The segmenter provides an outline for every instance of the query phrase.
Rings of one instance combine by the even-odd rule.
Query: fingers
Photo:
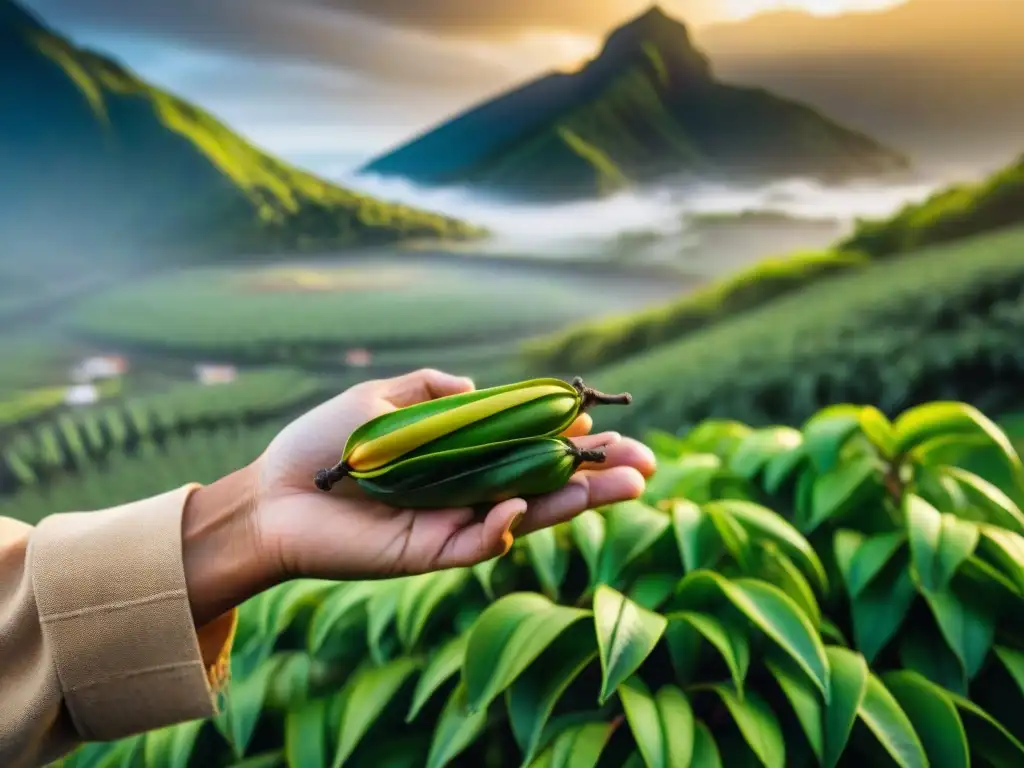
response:
[[[629,438],[623,438],[613,431],[572,440],[581,448],[588,449],[605,448],[605,458],[604,462],[589,462],[582,465],[580,470],[604,470],[622,466],[634,467],[645,478],[651,477],[656,469],[656,460],[652,451],[644,444]]]
[[[568,438],[580,437],[589,434],[593,426],[593,418],[588,414],[581,414],[561,435]]]
[[[382,394],[384,398],[399,408],[442,397],[471,391],[476,387],[471,379],[450,374],[431,368],[425,368],[404,375],[383,381],[385,388]]]
[[[608,469],[580,471],[560,490],[532,501],[516,531],[519,536],[570,520],[585,510],[637,498],[643,493],[645,486],[644,476],[634,467],[622,465]]]
[[[507,554],[513,543],[513,536],[527,509],[527,504],[525,500],[517,498],[501,502],[491,509],[483,520],[472,524],[456,532],[446,543],[438,555],[434,567],[440,569],[459,567],[467,567]]]

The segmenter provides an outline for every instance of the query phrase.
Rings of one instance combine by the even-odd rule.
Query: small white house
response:
[[[85,383],[97,380],[114,378],[125,374],[129,370],[128,362],[124,357],[116,355],[105,355],[88,358],[80,362],[71,372],[71,377],[74,382]]]
[[[194,367],[194,373],[197,381],[204,385],[215,385],[231,383],[237,379],[237,368],[233,365],[199,364]]]
[[[72,406],[82,406],[96,404],[100,399],[100,394],[98,388],[92,384],[78,384],[70,387],[65,391],[64,400],[65,405]]]
[[[355,348],[347,351],[345,355],[345,364],[352,367],[366,367],[370,365],[372,361],[372,356],[369,350],[361,348]]]

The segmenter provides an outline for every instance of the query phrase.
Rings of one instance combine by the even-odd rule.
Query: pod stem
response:
[[[338,482],[348,475],[348,469],[343,461],[334,466],[329,468],[324,468],[317,471],[314,481],[317,488],[323,491],[330,491],[334,484]]]
[[[572,380],[572,385],[579,393],[581,397],[581,402],[579,413],[583,413],[591,407],[595,405],[629,405],[632,401],[632,397],[630,393],[624,393],[611,395],[599,391],[589,387],[584,384],[582,377],[577,376]]]
[[[586,462],[599,463],[603,463],[606,459],[606,454],[604,448],[590,449],[577,449],[575,451],[575,455],[580,463]]]

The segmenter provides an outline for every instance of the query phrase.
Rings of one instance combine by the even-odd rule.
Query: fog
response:
[[[938,180],[899,184],[863,183],[829,187],[812,180],[788,179],[756,186],[735,186],[710,183],[673,188],[665,186],[642,191],[628,191],[606,199],[539,205],[505,202],[461,188],[421,188],[403,180],[343,172],[329,175],[340,183],[384,199],[401,202],[450,215],[487,227],[494,236],[479,248],[494,252],[533,255],[586,256],[615,244],[621,245],[623,238],[643,236],[649,239],[686,237],[691,226],[687,218],[702,214],[774,213],[810,222],[831,222],[839,231],[848,229],[858,217],[871,218],[888,216],[906,203],[923,200],[945,182]]]

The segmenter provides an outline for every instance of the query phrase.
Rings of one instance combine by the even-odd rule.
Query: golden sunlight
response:
[[[876,10],[898,5],[905,0],[721,0],[723,9],[732,18],[742,18],[763,12],[788,9],[805,11],[822,15],[830,15],[853,11]]]

